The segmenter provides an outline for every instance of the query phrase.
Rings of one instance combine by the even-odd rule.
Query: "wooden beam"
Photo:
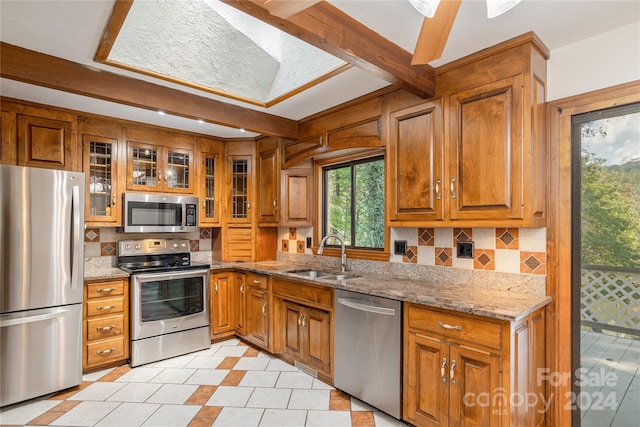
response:
[[[322,0],[266,0],[264,3],[264,7],[269,11],[271,15],[284,19],[286,19],[295,14],[300,12],[317,3]]]
[[[421,64],[426,64],[441,57],[453,25],[462,0],[446,0],[441,2],[433,18],[429,18],[425,17],[421,29],[412,60],[412,65]]]
[[[243,128],[252,132],[297,140],[297,122],[292,120],[184,92],[156,84],[136,79],[30,50],[0,41],[0,76],[9,79],[145,109],[157,111],[161,110],[169,114],[235,128]]]
[[[373,31],[364,25],[325,1],[321,1],[286,19],[279,18],[270,14],[263,4],[263,0],[222,0],[239,10],[298,38],[388,82],[424,98],[432,97],[435,93],[435,70],[427,65],[411,65],[411,54]]]

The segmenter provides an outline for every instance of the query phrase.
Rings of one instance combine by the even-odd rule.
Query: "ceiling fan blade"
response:
[[[412,65],[425,64],[441,57],[454,22],[460,6],[461,0],[442,0],[433,18],[425,18],[423,22],[411,63]]]

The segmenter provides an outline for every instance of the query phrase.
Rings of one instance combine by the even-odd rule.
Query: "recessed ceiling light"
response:
[[[240,132],[246,132],[244,128],[240,128],[240,130],[239,128]]]
[[[205,123],[203,119],[198,119],[198,123],[202,124]]]
[[[157,112],[161,115],[164,115],[165,113],[165,112],[161,110]]]

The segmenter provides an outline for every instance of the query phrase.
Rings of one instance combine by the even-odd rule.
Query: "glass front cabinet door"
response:
[[[220,155],[209,153],[202,153],[202,160],[200,173],[201,181],[200,204],[201,204],[200,223],[208,225],[220,225],[219,193],[218,195],[220,181],[219,183],[220,163],[219,164]]]
[[[250,160],[250,156],[233,156],[230,160],[231,189],[230,210],[230,215],[227,222],[240,223],[251,223],[250,211],[251,207],[250,180],[250,172],[251,165]]]
[[[84,170],[86,174],[87,188],[86,207],[85,212],[86,222],[97,224],[117,224],[119,220],[119,204],[117,186],[117,139],[108,138],[89,135],[83,135],[84,163]]]

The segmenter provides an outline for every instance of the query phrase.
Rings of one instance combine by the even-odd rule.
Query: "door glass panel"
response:
[[[181,317],[202,312],[204,308],[203,291],[203,285],[204,279],[201,277],[179,279],[152,281],[142,283],[141,290],[141,316],[142,322],[148,322]]]
[[[639,366],[640,362],[640,103],[585,114],[573,117],[574,163],[574,195],[580,195],[574,202],[574,248],[580,248],[574,252],[574,312],[576,341],[579,354],[574,354],[574,377],[572,402],[578,411],[576,425],[589,426],[612,426],[637,425],[640,414],[638,402],[640,378]]]
[[[204,196],[205,216],[207,218],[213,219],[215,216],[215,202],[214,197],[215,183],[216,159],[214,158],[206,157],[204,166],[205,180],[205,192]]]
[[[156,187],[157,169],[157,151],[154,149],[134,147],[132,156],[133,174],[132,178],[134,185]]]
[[[113,162],[113,152],[114,144],[108,143],[91,141],[89,144],[89,182],[90,216],[111,216],[111,209]]]
[[[169,151],[167,155],[167,185],[169,188],[184,189],[189,189],[189,154],[173,152]]]
[[[247,200],[248,182],[248,160],[232,160],[232,218],[237,219],[243,219],[247,218],[248,210]]]

